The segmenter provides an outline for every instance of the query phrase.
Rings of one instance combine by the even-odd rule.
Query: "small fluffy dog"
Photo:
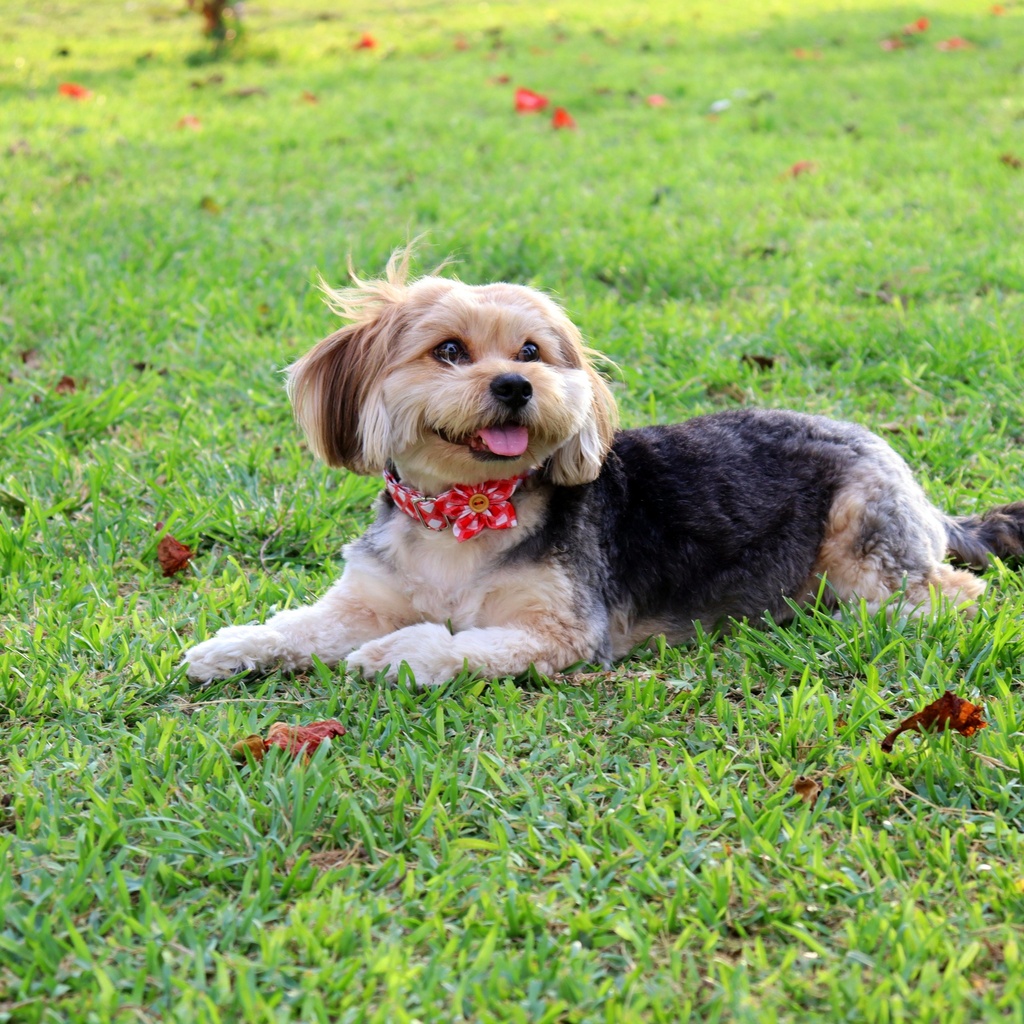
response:
[[[1001,506],[982,516],[950,518],[930,504],[905,463],[883,440],[859,426],[792,412],[745,409],[705,416],[677,425],[615,431],[615,405],[605,382],[591,366],[579,332],[553,300],[530,288],[506,284],[471,286],[435,275],[408,282],[409,253],[398,250],[388,264],[386,278],[328,294],[333,309],[352,322],[319,343],[288,370],[288,388],[296,416],[315,453],[330,465],[386,477],[371,528],[345,550],[346,570],[317,604],[272,615],[265,624],[226,627],[185,654],[188,676],[203,682],[244,671],[307,668],[313,658],[394,680],[405,662],[420,686],[435,686],[468,668],[489,677],[517,675],[532,665],[547,675],[579,662],[607,664],[655,634],[675,643],[692,636],[697,620],[709,626],[731,618],[790,617],[790,604],[815,599],[823,576],[832,599],[863,599],[873,609],[902,587],[908,607],[924,614],[940,594],[957,605],[969,605],[985,588],[978,576],[943,562],[948,555],[971,567],[1024,553],[1024,502]]]

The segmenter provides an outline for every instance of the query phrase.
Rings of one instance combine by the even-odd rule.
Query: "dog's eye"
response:
[[[530,361],[537,361],[540,357],[539,348],[535,343],[528,341],[522,347],[517,357],[517,361],[529,362]]]
[[[434,356],[441,361],[453,364],[468,361],[468,354],[462,342],[456,339],[447,339],[434,348],[433,352]]]

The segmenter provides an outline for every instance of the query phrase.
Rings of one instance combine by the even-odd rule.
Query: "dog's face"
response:
[[[613,435],[614,405],[606,384],[590,366],[578,330],[552,300],[531,288],[505,284],[471,286],[440,277],[425,277],[407,285],[404,280],[406,262],[391,259],[387,281],[357,282],[356,288],[330,293],[335,309],[356,321],[325,339],[289,369],[289,390],[297,416],[315,452],[327,462],[365,473],[380,472],[390,458],[406,478],[434,483],[473,483],[512,476],[547,462],[549,475],[555,483],[579,484],[596,478]]]

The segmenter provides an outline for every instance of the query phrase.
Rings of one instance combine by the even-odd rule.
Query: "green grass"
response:
[[[1024,154],[1024,7],[994,18],[987,3],[825,5],[804,0],[759,4],[407,3],[344,8],[307,1],[251,8],[244,43],[228,60],[207,63],[196,16],[167,4],[24,4],[0,25],[0,794],[0,1019],[23,1022],[418,1021],[543,1022],[1024,1021],[1024,752],[1024,583],[997,565],[978,618],[894,624],[854,608],[838,620],[816,615],[638,655],[610,675],[486,682],[465,678],[429,694],[375,685],[327,669],[192,690],[177,667],[183,648],[221,626],[315,598],[340,570],[340,545],[363,530],[377,483],[315,466],[292,424],[278,370],[334,326],[315,289],[316,273],[340,282],[348,255],[369,275],[409,236],[429,231],[422,269],[454,252],[463,280],[531,283],[559,294],[592,343],[621,366],[615,386],[626,425],[670,421],[743,402],[849,417],[886,433],[940,505],[964,512],[1024,496],[1024,174],[998,158]],[[304,765],[273,754],[258,768],[231,763],[230,742],[273,723],[338,716],[350,731]],[[984,702],[989,726],[974,737],[903,735],[889,757],[877,745],[898,720],[948,690]],[[542,91],[577,118],[575,133],[511,111],[516,84]],[[166,581],[155,563],[158,521],[200,552],[189,573]],[[914,47],[887,53],[877,43],[924,13],[932,25]],[[813,809],[792,788],[801,774],[824,787]],[[57,94],[65,80],[93,90],[85,102]],[[933,44],[954,35],[974,46],[947,54]],[[376,51],[351,49],[364,30],[381,40]],[[795,179],[784,172],[803,159],[817,168]],[[760,372],[743,355],[775,359]],[[175,128],[190,113],[202,130]]]

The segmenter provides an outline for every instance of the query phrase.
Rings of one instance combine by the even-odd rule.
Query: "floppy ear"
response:
[[[331,310],[355,322],[319,342],[313,349],[287,368],[287,389],[296,418],[316,455],[331,466],[343,466],[359,474],[381,473],[390,452],[390,428],[381,388],[395,342],[404,326],[403,307],[412,249],[412,244],[391,253],[383,280],[360,280],[349,264],[349,275],[355,287],[334,290],[319,281]]]
[[[343,466],[357,473],[372,474],[382,470],[387,450],[387,422],[379,386],[386,365],[388,329],[381,318],[372,322],[347,326],[324,339],[287,369],[287,389],[297,421],[304,432],[315,455],[331,466]]]
[[[548,475],[553,483],[566,486],[574,486],[588,483],[596,479],[613,440],[618,418],[615,400],[605,380],[591,365],[590,358],[598,354],[585,346],[578,328],[559,309],[559,332],[562,336],[565,356],[570,365],[585,372],[590,388],[590,403],[585,421],[580,431],[555,452],[548,464]]]

